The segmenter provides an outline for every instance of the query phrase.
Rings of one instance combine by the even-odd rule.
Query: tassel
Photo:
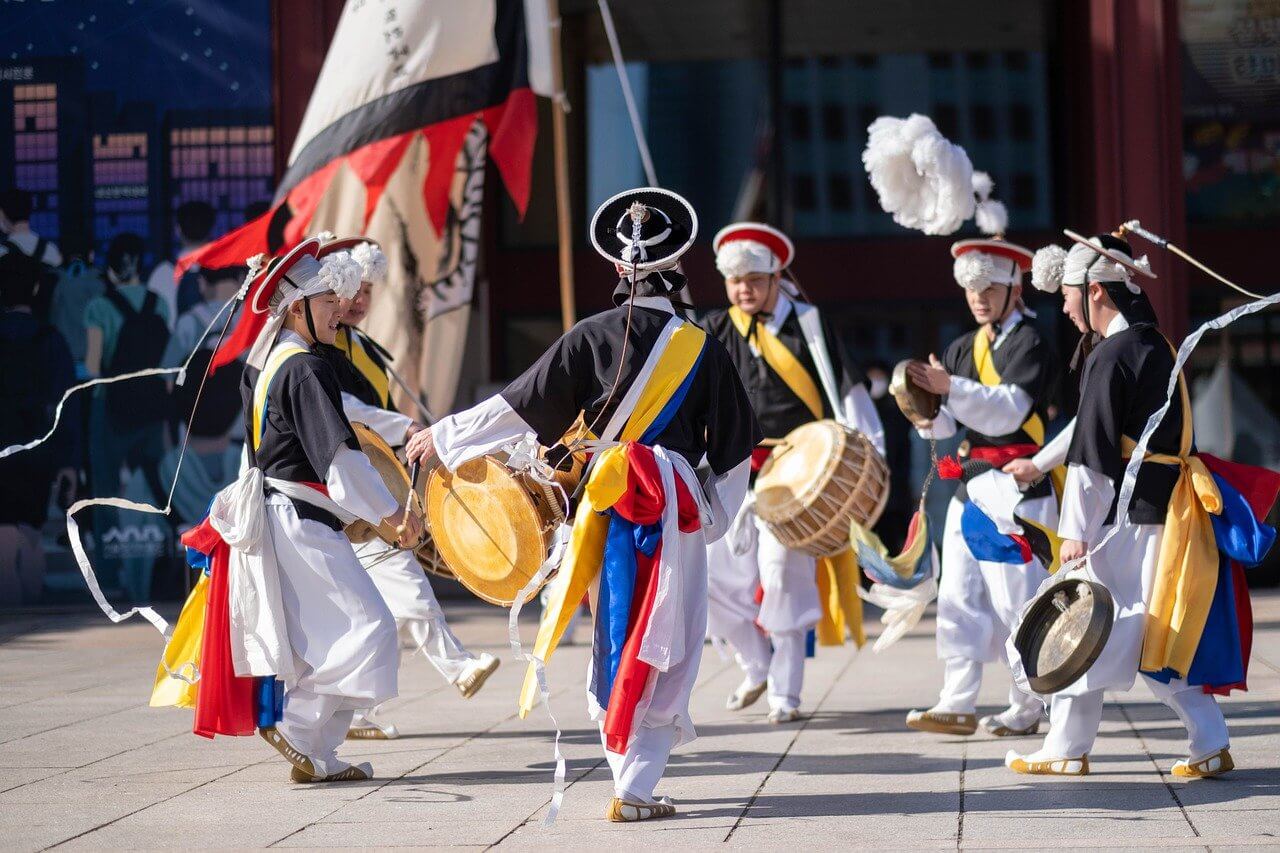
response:
[[[946,456],[938,460],[937,465],[938,476],[942,479],[953,480],[960,479],[963,473],[960,463],[954,457]]]

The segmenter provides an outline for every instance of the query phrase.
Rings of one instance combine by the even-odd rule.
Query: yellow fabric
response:
[[[278,348],[272,352],[259,376],[254,388],[253,429],[252,441],[254,450],[258,450],[265,425],[262,420],[265,410],[268,392],[274,376],[287,360],[294,355],[309,352],[307,348],[294,344]]]
[[[1049,543],[1052,553],[1052,562],[1045,567],[1048,574],[1054,575],[1061,566],[1060,554],[1062,538],[1057,535],[1056,531],[1036,521],[1018,516],[1017,521],[1025,527],[1033,528],[1045,536]]]
[[[1215,536],[1209,515],[1222,513],[1222,499],[1216,483],[1204,463],[1192,453],[1193,421],[1185,377],[1179,376],[1182,422],[1179,455],[1147,453],[1145,462],[1179,466],[1179,476],[1171,496],[1158,556],[1154,582],[1147,610],[1140,668],[1151,673],[1171,668],[1181,679],[1186,677],[1203,633],[1218,581],[1219,562]],[[1122,455],[1130,459],[1137,444],[1126,435],[1121,439]]]
[[[870,530],[855,522],[851,524],[851,538],[855,546],[859,543],[864,544],[878,553],[903,580],[910,578],[914,573],[929,544],[929,536],[927,515],[920,510],[917,514],[919,520],[915,535],[900,555],[892,556],[879,537]]]
[[[340,328],[335,342],[336,346],[346,354],[348,358],[361,374],[370,382],[378,396],[380,404],[385,408],[389,403],[389,378],[386,370],[373,359],[360,337],[346,326]]]
[[[834,556],[817,559],[817,578],[819,597],[823,607],[823,613],[816,627],[817,641],[826,647],[843,645],[847,633],[851,635],[857,647],[861,648],[866,640],[863,618],[862,599],[858,596],[859,568],[854,552],[851,547]]]
[[[990,340],[987,327],[983,326],[976,331],[974,340],[973,355],[974,363],[979,375],[980,382],[986,386],[995,386],[1001,384],[1001,377],[994,365]],[[1045,426],[1039,415],[1033,410],[1030,416],[1022,426],[1023,431],[1030,437],[1033,443],[1043,446],[1045,436]]]
[[[800,361],[763,323],[757,323],[755,332],[757,345],[764,360],[782,379],[811,412],[815,421],[823,418],[822,396],[816,383]],[[745,338],[749,332],[751,317],[734,305],[729,310],[729,316],[740,334]]]
[[[544,663],[549,661],[580,602],[600,572],[609,522],[608,516],[601,514],[621,498],[626,489],[628,464],[624,446],[615,446],[603,451],[593,465],[573,522],[570,540],[559,570],[560,574],[550,591],[532,654]],[[705,342],[706,334],[694,324],[686,323],[676,330],[646,383],[633,411],[617,438],[622,442],[636,441],[645,433],[695,366]],[[519,714],[523,719],[532,709],[538,698],[536,665],[529,663],[519,698]]]
[[[175,672],[182,668],[184,673],[188,675],[198,670],[200,662],[200,649],[207,601],[208,577],[202,573],[181,611],[173,633],[166,645],[162,658],[164,663],[158,667],[149,705],[153,707],[170,707],[195,708],[198,684],[189,684],[179,679],[170,677],[164,666]]]

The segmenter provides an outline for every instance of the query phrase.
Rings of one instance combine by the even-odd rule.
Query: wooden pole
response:
[[[548,14],[550,21],[551,64],[552,84],[555,95],[553,99],[553,141],[554,149],[561,306],[563,328],[566,332],[574,325],[576,318],[573,264],[573,246],[571,220],[566,108],[561,41],[562,26],[558,0],[548,0]]]

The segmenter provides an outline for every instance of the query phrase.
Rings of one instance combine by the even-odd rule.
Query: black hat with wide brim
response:
[[[592,244],[601,255],[614,263],[629,268],[634,264],[637,274],[669,268],[691,247],[697,234],[697,216],[689,202],[675,192],[653,187],[645,187],[625,191],[610,198],[599,207],[592,220],[590,232]],[[637,224],[639,240],[635,239]]]

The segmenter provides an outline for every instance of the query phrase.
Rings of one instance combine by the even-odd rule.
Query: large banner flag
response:
[[[240,262],[260,252],[277,253],[320,231],[368,236],[380,243],[390,262],[389,276],[375,300],[365,329],[392,353],[397,372],[439,412],[452,408],[475,285],[486,162],[491,159],[522,216],[529,200],[533,149],[537,131],[535,94],[551,95],[549,26],[544,0],[347,0],[270,211],[179,261],[177,276],[194,264],[216,267]],[[230,360],[252,343],[232,334],[214,359],[215,367]]]

